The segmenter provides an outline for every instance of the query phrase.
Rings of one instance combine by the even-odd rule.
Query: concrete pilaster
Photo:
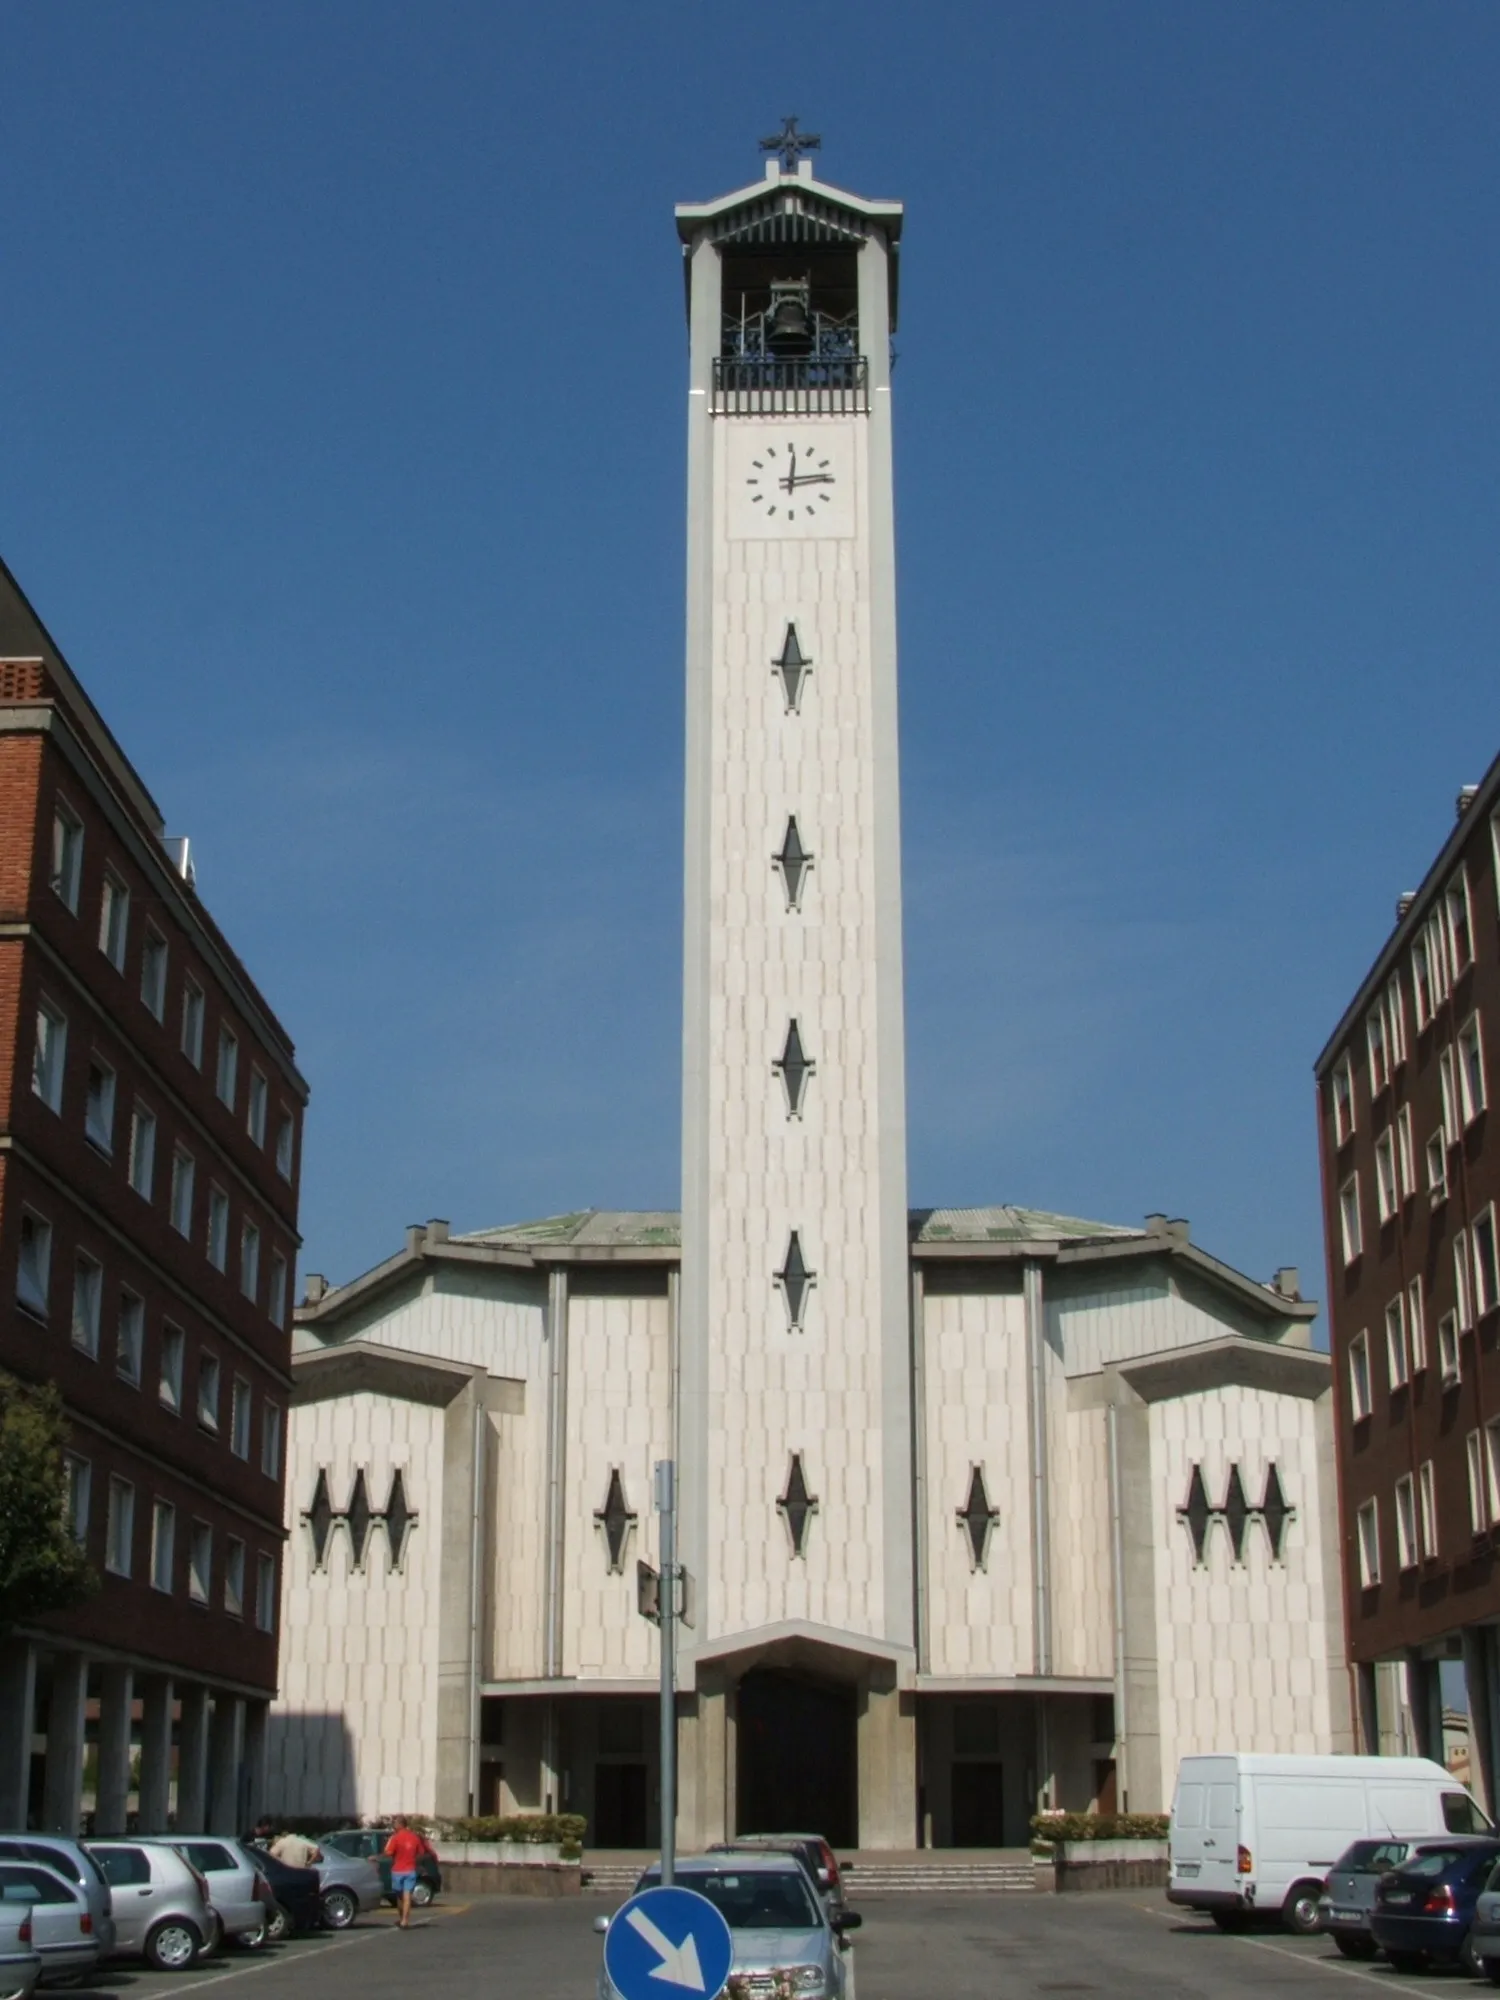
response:
[[[178,1768],[175,1831],[179,1834],[205,1832],[207,1780],[208,1690],[200,1685],[188,1684],[181,1689],[178,1743]]]
[[[133,1675],[129,1667],[108,1664],[100,1670],[100,1702],[96,1796],[94,1825],[97,1835],[123,1834],[126,1830],[130,1782]]]
[[[140,1686],[142,1704],[141,1769],[139,1788],[139,1830],[144,1834],[160,1834],[169,1831],[172,1733],[174,1690],[170,1676],[143,1676]]]
[[[208,1788],[205,1817],[208,1832],[232,1836],[238,1829],[240,1767],[245,1703],[242,1698],[222,1693],[215,1696],[209,1739]]]
[[[36,1648],[30,1641],[13,1640],[0,1643],[0,1827],[20,1829],[26,1827],[35,1718]]]
[[[1113,1557],[1113,1598],[1116,1634],[1116,1721],[1122,1810],[1134,1813],[1168,1810],[1172,1782],[1163,1773],[1160,1711],[1156,1579],[1156,1517],[1151,1476],[1149,1409],[1122,1383],[1116,1387],[1117,1401],[1108,1409]]]
[[[250,1827],[267,1808],[267,1774],[269,1701],[252,1699],[245,1702],[241,1793],[237,1803],[237,1817],[241,1827]]]
[[[88,1664],[84,1654],[69,1652],[53,1654],[47,1720],[47,1739],[42,1824],[45,1830],[76,1836],[80,1830]]]
[[[1463,1653],[1470,1722],[1472,1790],[1492,1818],[1497,1811],[1497,1732],[1500,1728],[1500,1672],[1497,1668],[1497,1638],[1493,1628],[1468,1626],[1463,1629]]]
[[[1377,1667],[1375,1662],[1358,1662],[1355,1666],[1358,1718],[1358,1749],[1362,1754],[1379,1755],[1380,1739]]]
[[[1381,1663],[1377,1675],[1377,1695],[1380,1711],[1380,1754],[1413,1754],[1443,1763],[1442,1710],[1439,1662],[1425,1658],[1415,1647],[1405,1654],[1405,1705],[1414,1741],[1408,1746],[1402,1708],[1399,1663]]]
[[[473,1810],[478,1720],[477,1608],[474,1592],[484,1558],[482,1504],[485,1447],[489,1429],[476,1384],[470,1383],[449,1403],[444,1414],[441,1540],[435,1702],[436,1760],[434,1808],[439,1815],[460,1818]]]
[[[860,1686],[857,1715],[859,1842],[860,1848],[909,1850],[917,1845],[919,1836],[917,1822],[915,1697],[897,1688],[895,1668],[873,1668]]]
[[[697,1692],[680,1704],[678,1736],[678,1844],[681,1852],[700,1851],[732,1834],[727,1800],[727,1689],[718,1676],[700,1669]]]

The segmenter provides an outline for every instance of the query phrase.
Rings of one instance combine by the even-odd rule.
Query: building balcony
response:
[[[869,412],[868,361],[863,355],[837,358],[714,358],[712,413],[725,416],[804,415],[845,415]]]

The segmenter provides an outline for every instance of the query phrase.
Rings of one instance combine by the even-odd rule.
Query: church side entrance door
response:
[[[644,1848],[648,1845],[647,1828],[647,1766],[643,1763],[598,1763],[594,1773],[594,1822],[589,1831],[589,1845],[598,1848]]]
[[[772,1669],[754,1669],[739,1682],[737,1716],[737,1832],[818,1832],[835,1845],[850,1846],[857,1842],[857,1719],[854,1689]]]
[[[1003,1765],[1000,1761],[963,1761],[952,1764],[952,1843],[955,1847],[996,1848],[1004,1846]]]

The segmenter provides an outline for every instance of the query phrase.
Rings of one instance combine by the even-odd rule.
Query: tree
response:
[[[55,1385],[31,1387],[0,1371],[0,1631],[42,1613],[69,1609],[87,1599],[98,1582],[66,1517],[67,1475],[64,1457],[66,1430],[62,1401]]]

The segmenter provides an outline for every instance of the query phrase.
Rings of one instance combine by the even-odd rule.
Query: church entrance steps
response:
[[[910,1893],[958,1893],[1003,1894],[1034,1891],[1039,1885],[1051,1889],[1051,1866],[1039,1875],[1028,1848],[989,1850],[915,1850],[907,1852],[866,1850],[841,1858],[846,1894],[856,1908],[862,1896]],[[583,1866],[584,1893],[627,1897],[642,1871],[658,1858],[654,1852],[601,1852],[586,1855]]]

